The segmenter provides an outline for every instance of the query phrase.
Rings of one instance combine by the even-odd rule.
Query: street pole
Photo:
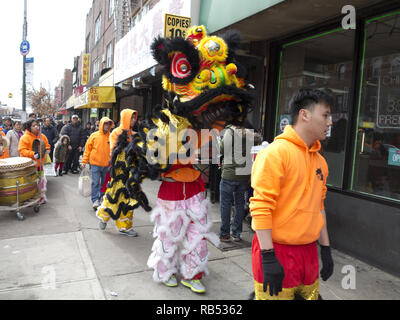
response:
[[[23,55],[23,76],[22,95],[22,108],[23,112],[26,112],[26,55]],[[27,36],[27,0],[24,0],[24,15],[23,34],[23,41],[25,41]]]

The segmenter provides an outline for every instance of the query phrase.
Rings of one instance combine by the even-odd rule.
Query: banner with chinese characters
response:
[[[82,85],[86,85],[87,84],[89,80],[90,62],[90,54],[85,54],[83,55],[82,68]]]

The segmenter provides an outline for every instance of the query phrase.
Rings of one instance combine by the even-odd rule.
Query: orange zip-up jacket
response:
[[[0,156],[0,159],[4,159],[9,158],[9,150],[8,150],[10,143],[8,139],[2,130],[1,129],[0,133],[2,136],[3,137],[2,140],[4,151],[2,156]],[[1,126],[0,128],[2,129]]]
[[[266,148],[259,152],[253,165],[251,183],[255,195],[250,200],[250,209],[252,217],[252,226],[253,230],[272,229],[272,241],[282,244],[298,245],[312,243],[318,239],[325,222],[321,212],[324,208],[323,202],[326,195],[326,181],[328,174],[328,167],[326,161],[319,153],[321,145],[317,140],[310,149],[294,130],[292,126],[285,126],[284,133],[276,137],[273,143]]]
[[[86,165],[89,162],[90,165],[94,165],[102,167],[108,167],[111,156],[110,155],[110,142],[109,140],[110,136],[110,132],[107,132],[107,134],[104,134],[103,129],[104,123],[113,121],[107,117],[103,117],[100,121],[99,130],[91,134],[85,145],[85,151],[82,160],[82,164]]]
[[[128,130],[129,141],[131,136],[131,135],[135,133],[131,130],[130,126],[132,115],[134,115],[137,121],[137,111],[132,109],[124,109],[121,113],[120,126],[115,129],[112,132],[110,136],[110,152],[111,154],[117,142],[118,138],[118,137],[123,131],[124,130]]]
[[[36,161],[36,166],[37,168],[41,168],[43,167],[45,156],[41,159],[35,159],[34,156],[35,152],[32,149],[32,145],[35,139],[40,139],[39,135],[35,135],[31,132],[29,130],[25,130],[23,136],[20,138],[18,146],[18,151],[21,157],[27,157],[32,159]],[[45,143],[46,149],[46,150],[50,150],[50,145],[49,145],[47,137],[43,134],[41,134],[41,138],[44,143]]]

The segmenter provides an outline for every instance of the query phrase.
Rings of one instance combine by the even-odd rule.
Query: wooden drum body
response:
[[[19,204],[34,197],[34,195],[38,193],[38,185],[37,183],[38,177],[35,163],[32,159],[24,157],[11,157],[13,158],[0,159],[0,205],[14,205],[17,201],[17,181],[18,183],[18,196]]]

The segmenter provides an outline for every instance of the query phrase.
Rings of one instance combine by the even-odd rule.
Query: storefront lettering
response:
[[[381,127],[385,126],[388,127],[388,126],[391,127],[399,126],[400,124],[400,115],[379,115],[378,120],[378,126]]]

